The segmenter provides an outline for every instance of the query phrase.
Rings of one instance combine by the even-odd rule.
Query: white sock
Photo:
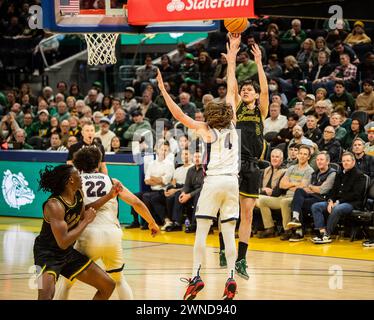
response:
[[[294,218],[299,220],[299,214],[300,216],[299,212],[295,211],[293,211],[293,218]]]
[[[205,255],[206,241],[212,222],[211,220],[203,219],[197,219],[197,227],[194,246],[193,255],[193,269],[192,278],[193,278],[198,275],[199,271],[201,267],[204,256]]]
[[[120,281],[116,282],[116,289],[120,300],[134,300],[134,298],[133,293],[131,288],[123,276]]]
[[[225,247],[225,254],[227,262],[228,278],[234,278],[236,257],[237,255],[235,241],[235,231],[236,221],[229,221],[231,222],[226,222],[221,225],[221,231],[223,236]]]
[[[71,287],[73,286],[73,282],[72,282],[65,278],[61,276],[60,277],[56,285],[55,295],[54,296],[54,300],[68,300],[69,295]]]

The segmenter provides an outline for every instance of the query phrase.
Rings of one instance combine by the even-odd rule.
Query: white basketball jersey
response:
[[[204,163],[206,167],[206,176],[221,175],[237,175],[238,173],[239,150],[238,139],[238,135],[235,128],[232,123],[229,128],[220,130],[209,128],[213,132],[214,140],[206,145],[205,155]]]
[[[109,193],[112,187],[112,182],[109,176],[105,175],[101,173],[81,173],[82,182],[82,186],[84,198],[84,204],[86,205],[96,201],[103,196]],[[119,225],[118,216],[118,201],[115,197],[106,203],[100,208],[96,211],[96,218],[88,225],[90,226],[114,224]]]

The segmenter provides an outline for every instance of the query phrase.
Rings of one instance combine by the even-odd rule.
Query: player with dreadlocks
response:
[[[123,233],[118,220],[119,208],[118,199],[113,198],[97,210],[95,220],[88,226],[77,240],[75,245],[75,249],[91,258],[94,261],[101,260],[105,267],[106,271],[115,282],[118,295],[121,300],[129,300],[133,299],[133,295],[132,290],[123,275],[124,263],[122,245],[122,239]],[[90,146],[81,149],[74,154],[73,162],[75,167],[80,171],[83,184],[83,188],[84,203],[87,204],[94,202],[101,196],[110,192],[113,183],[121,183],[98,171],[101,166],[102,155],[98,147]],[[159,228],[145,204],[121,184],[122,190],[117,196],[132,207],[146,220],[153,236],[159,232]],[[57,290],[56,299],[65,300],[68,298],[69,291],[73,284],[63,278]]]
[[[185,114],[171,98],[165,89],[160,71],[158,71],[158,84],[166,103],[174,118],[190,129],[196,130],[196,134],[201,137],[206,145],[204,167],[205,165],[205,175],[203,187],[198,201],[195,215],[197,226],[193,255],[193,268],[192,277],[187,280],[189,284],[183,299],[190,300],[194,299],[199,291],[205,286],[200,276],[200,271],[208,234],[213,221],[217,218],[218,209],[220,211],[221,225],[221,230],[225,244],[228,269],[228,278],[226,282],[223,297],[227,300],[232,300],[236,293],[237,286],[234,279],[236,252],[235,247],[235,227],[239,215],[238,157],[238,138],[234,124],[236,119],[233,107],[229,108],[225,104],[211,102],[206,106],[205,115],[206,122],[196,121]]]
[[[41,231],[34,244],[34,251],[35,265],[40,267],[40,285],[38,291],[38,300],[53,299],[55,288],[55,284],[60,274],[72,281],[76,278],[94,287],[98,290],[93,299],[109,299],[115,287],[114,281],[98,266],[86,256],[80,253],[73,248],[75,242],[85,229],[95,218],[97,209],[116,196],[121,190],[120,184],[115,184],[109,193],[86,208],[83,203],[82,182],[78,171],[71,165],[60,165],[56,167],[48,166],[40,174],[40,189],[51,194],[43,206],[43,222]]]

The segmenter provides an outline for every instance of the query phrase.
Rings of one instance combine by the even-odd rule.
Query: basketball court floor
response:
[[[252,238],[247,256],[250,279],[247,281],[237,277],[238,291],[236,299],[245,300],[270,300],[277,299],[293,300],[315,299],[319,300],[344,299],[362,300],[374,299],[374,249],[362,247],[360,241],[337,240],[331,244],[318,246],[311,243],[308,239],[299,243],[282,242],[278,239],[260,239]],[[136,230],[125,230],[123,240],[123,251],[126,263],[124,273],[134,293],[135,298],[140,300],[181,300],[185,290],[185,285],[179,278],[189,277],[191,272],[194,235],[182,232],[162,233],[155,238],[151,237],[149,231]],[[18,300],[25,299],[36,299],[37,295],[35,284],[32,247],[34,239],[40,230],[42,220],[0,217],[0,299]],[[205,282],[205,287],[196,300],[215,300],[221,298],[227,276],[225,269],[220,269],[218,263],[218,231],[208,236],[205,265],[202,271],[202,277]],[[77,280],[71,292],[70,299],[91,299],[95,290]],[[111,299],[119,299],[115,291]]]

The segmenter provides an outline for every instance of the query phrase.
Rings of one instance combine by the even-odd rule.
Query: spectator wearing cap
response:
[[[151,55],[147,55],[145,59],[145,64],[142,66],[137,68],[136,71],[136,79],[133,80],[133,86],[138,94],[142,94],[144,90],[146,85],[149,84],[151,79],[155,79],[157,74],[157,68],[153,63]]]
[[[304,108],[304,112],[306,116],[310,115],[315,113],[315,103],[316,99],[314,95],[312,94],[307,94],[303,102]]]
[[[42,96],[45,100],[48,104],[49,103],[54,100],[53,89],[51,87],[47,86],[43,88],[42,92]]]
[[[368,138],[368,142],[365,143],[365,150],[364,148],[365,154],[366,154],[370,156],[374,156],[374,127],[370,127],[367,132]]]
[[[109,152],[111,148],[111,142],[112,138],[117,135],[112,131],[110,129],[110,125],[111,123],[109,118],[105,117],[104,117],[100,119],[100,129],[99,131],[95,133],[95,137],[99,137],[106,152]]]
[[[364,23],[361,21],[357,21],[354,23],[354,27],[352,31],[347,37],[344,41],[345,44],[347,44],[352,47],[353,46],[360,44],[370,44],[371,42],[371,38],[366,35],[364,27],[365,27]]]
[[[374,113],[374,84],[373,80],[367,79],[362,82],[363,90],[363,92],[356,97],[355,109],[360,111],[364,111],[371,117]]]
[[[322,86],[331,94],[334,88],[334,87],[337,82],[344,82],[345,86],[352,90],[355,88],[357,72],[357,67],[350,62],[350,58],[348,54],[342,53],[340,56],[340,65],[336,67],[334,71],[328,76],[322,78],[318,80],[318,81],[315,85],[315,89]]]
[[[349,113],[353,111],[355,107],[355,101],[352,95],[346,90],[345,83],[342,81],[336,81],[334,88],[334,93],[330,95],[329,99],[330,99],[334,112],[338,107],[342,107]]]
[[[239,53],[239,60],[240,62],[236,68],[236,77],[239,85],[244,82],[244,81],[253,79],[258,74],[257,65],[254,61],[250,59],[249,54],[245,51],[243,51]]]
[[[125,111],[129,113],[137,107],[137,102],[135,98],[135,89],[132,87],[129,86],[125,88],[124,93],[124,99],[123,99],[121,104],[123,109],[125,109]]]
[[[311,114],[307,116],[307,120],[306,124],[303,128],[305,137],[316,143],[317,142],[322,138],[322,134],[321,130],[317,127],[317,119],[315,115],[313,114]]]
[[[361,123],[360,119],[352,119],[352,122],[350,127],[341,143],[343,148],[346,150],[351,150],[353,141],[357,138],[361,138],[362,140],[367,141],[367,136],[364,129],[364,125]]]
[[[268,59],[268,63],[264,66],[264,70],[267,77],[270,78],[276,78],[280,77],[283,73],[282,67],[280,66],[278,58],[276,54],[271,54]]]
[[[303,102],[307,94],[307,91],[305,87],[301,85],[297,87],[297,96],[290,101],[288,105],[289,110],[290,109],[293,108],[296,104],[298,102]]]
[[[184,63],[181,65],[180,70],[180,77],[179,82],[184,82],[190,85],[191,84],[196,84],[200,82],[200,76],[198,70],[199,69],[197,63],[196,65],[194,61],[195,57],[190,53],[186,53],[185,56]]]
[[[147,132],[152,132],[152,129],[150,123],[146,120],[144,120],[144,116],[142,112],[140,110],[136,110],[130,115],[132,115],[132,119],[134,123],[130,126],[124,134],[123,138],[127,141],[128,141],[128,146],[131,147],[133,141],[139,141],[140,139],[139,137],[143,134]],[[133,139],[135,138],[136,140]]]
[[[115,135],[119,138],[120,144],[121,146],[125,146],[127,145],[126,141],[123,136],[126,131],[130,127],[131,123],[128,118],[127,119],[126,112],[121,108],[120,108],[115,111],[114,116],[114,121],[110,126],[110,130],[115,133]]]
[[[374,160],[373,156],[367,155],[365,152],[365,141],[360,138],[356,138],[353,140],[352,149],[352,153],[354,154],[356,162],[356,167],[362,172],[367,175],[372,179],[374,178]]]
[[[330,117],[330,120],[329,125],[333,127],[335,131],[335,138],[339,141],[341,141],[345,136],[347,132],[345,128],[341,127],[342,119],[341,115],[339,113],[335,112],[333,112]]]
[[[38,111],[38,121],[33,123],[31,127],[30,137],[34,137],[35,136],[39,137],[43,139],[49,139],[48,134],[50,131],[49,113],[48,110],[43,109],[45,110],[42,110]]]

